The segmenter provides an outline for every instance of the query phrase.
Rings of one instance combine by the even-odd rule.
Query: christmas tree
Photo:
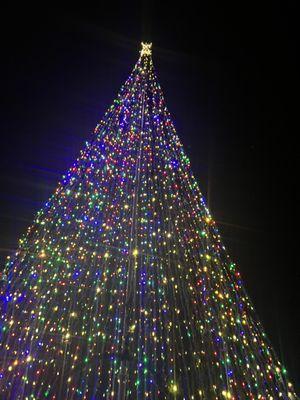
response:
[[[245,291],[239,273],[223,245],[215,223],[206,206],[166,107],[162,91],[155,74],[151,54],[151,44],[142,44],[140,56],[131,74],[77,159],[19,243],[19,249],[8,260],[1,284],[1,315],[0,398],[5,400],[26,399],[30,400],[51,399],[217,399],[297,399],[296,394],[268,340]]]

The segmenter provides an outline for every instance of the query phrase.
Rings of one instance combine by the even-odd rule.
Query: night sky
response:
[[[99,2],[98,8],[74,5],[70,8],[15,6],[2,11],[1,28],[1,71],[0,168],[0,260],[2,269],[6,256],[16,248],[17,241],[54,190],[60,177],[72,164],[97,123],[113,100],[137,60],[141,40],[151,40],[153,44],[153,62],[179,136],[191,161],[192,167],[212,214],[217,222],[227,249],[238,265],[248,292],[275,350],[288,369],[291,378],[299,390],[300,382],[298,372],[300,368],[299,335],[299,249],[295,219],[297,208],[296,190],[299,182],[296,166],[299,157],[296,142],[299,108],[295,85],[297,74],[296,9],[288,2],[246,2],[242,5],[225,2],[222,8],[216,5],[195,7],[190,1],[180,5],[141,2],[136,4],[130,2],[112,3],[110,9]]]

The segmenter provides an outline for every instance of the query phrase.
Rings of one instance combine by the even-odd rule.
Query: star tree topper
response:
[[[141,50],[141,56],[146,55],[147,55],[151,56],[152,52],[152,43],[141,42],[142,49]]]

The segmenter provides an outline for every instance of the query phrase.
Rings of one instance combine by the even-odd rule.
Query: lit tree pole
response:
[[[76,399],[221,399],[244,400],[297,399],[294,390],[266,337],[243,286],[240,275],[222,243],[214,221],[207,208],[191,170],[189,160],[176,133],[152,65],[151,44],[143,42],[139,59],[116,99],[96,128],[92,137],[62,180],[53,195],[38,214],[19,244],[18,250],[8,260],[1,284],[1,337],[0,398],[5,400]]]

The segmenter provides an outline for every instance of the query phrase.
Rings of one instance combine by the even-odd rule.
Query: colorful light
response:
[[[37,215],[33,224],[21,240],[17,252],[9,259],[0,283],[1,316],[0,323],[1,334],[0,397],[6,400],[41,399],[45,397],[53,400],[130,399],[189,399],[297,399],[292,385],[287,379],[286,369],[282,366],[268,341],[245,290],[235,265],[230,259],[192,173],[189,160],[177,135],[153,68],[151,43],[143,43],[139,59],[117,98],[96,127],[93,135],[74,164],[62,179],[53,195]]]

